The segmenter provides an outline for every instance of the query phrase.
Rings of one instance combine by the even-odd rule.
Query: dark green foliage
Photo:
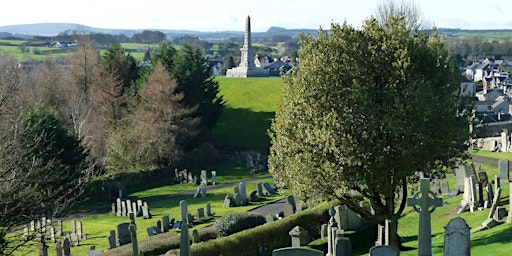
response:
[[[139,76],[139,69],[136,62],[135,58],[128,53],[126,53],[119,43],[113,43],[110,47],[101,57],[101,62],[105,70],[111,73],[120,81],[124,88],[128,88],[134,80],[135,81]]]
[[[243,230],[249,229],[266,223],[266,220],[264,216],[260,214],[245,212],[237,212],[233,213],[230,213],[216,221],[213,226],[224,236],[228,236],[234,233],[239,232]]]
[[[41,216],[56,217],[65,209],[79,200],[90,177],[89,166],[86,153],[77,138],[69,134],[62,124],[56,112],[49,109],[32,106],[10,130],[3,130],[0,139],[0,197],[3,198],[0,207],[0,233],[11,232],[11,228]],[[7,253],[29,240],[34,238],[35,234],[31,232],[28,237],[18,237],[6,244],[0,244],[0,252]]]
[[[337,199],[365,218],[383,223],[384,219],[390,219],[396,224],[405,207],[405,200],[397,201],[397,194],[401,190],[406,194],[407,178],[419,170],[427,174],[440,164],[449,165],[464,154],[469,136],[469,116],[471,107],[459,93],[460,79],[457,69],[447,60],[448,54],[438,36],[408,30],[403,16],[389,18],[382,26],[375,18],[367,20],[360,31],[348,25],[332,24],[329,32],[319,30],[318,38],[302,35],[299,56],[299,66],[294,68],[294,73],[286,78],[283,90],[283,102],[278,108],[271,132],[272,145],[269,163],[269,170],[279,183],[306,197],[328,197]],[[360,198],[350,196],[349,190],[356,190],[371,203],[374,213],[359,207]]]
[[[219,91],[219,84],[211,75],[211,68],[205,64],[205,58],[200,49],[194,48],[189,45],[184,45],[183,50],[179,52],[169,43],[164,43],[159,52],[154,55],[154,62],[161,61],[173,78],[176,78],[178,85],[177,91],[185,94],[181,102],[188,108],[198,108],[192,116],[200,118],[200,125],[199,123],[200,132],[194,141],[190,143],[190,149],[211,138],[212,129],[220,117],[223,107],[223,101],[222,97],[218,95]]]

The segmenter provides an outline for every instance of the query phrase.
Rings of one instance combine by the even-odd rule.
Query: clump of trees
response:
[[[299,55],[300,66],[295,67],[293,73],[286,78],[283,90],[283,101],[278,107],[270,132],[272,145],[269,162],[269,170],[279,184],[306,198],[336,199],[367,219],[382,223],[389,218],[392,222],[392,245],[400,248],[400,240],[397,233],[397,221],[405,209],[406,203],[408,178],[420,170],[427,175],[441,165],[450,165],[467,150],[470,105],[460,93],[460,79],[457,68],[448,61],[448,54],[442,41],[436,33],[429,34],[423,33],[413,24],[409,24],[404,12],[398,12],[381,20],[371,18],[365,21],[361,29],[357,29],[347,24],[332,24],[329,32],[320,29],[317,38],[310,36],[301,36]],[[373,213],[359,204],[362,198],[371,205]],[[399,200],[399,192],[403,199]]]
[[[10,55],[0,55],[0,110],[0,117],[4,120],[0,126],[0,195],[3,199],[0,205],[0,254],[9,254],[20,246],[34,238],[35,234],[16,237],[7,236],[15,227],[42,216],[57,217],[66,208],[84,198],[89,181],[96,176],[173,166],[188,152],[209,141],[213,128],[223,109],[223,100],[219,94],[218,84],[210,75],[210,68],[205,65],[205,58],[200,50],[187,45],[180,52],[170,43],[163,44],[151,58],[152,62],[150,67],[139,67],[134,58],[115,42],[102,55],[86,34],[76,34],[77,50],[66,59],[65,66],[49,57],[33,70],[20,69],[17,61]]]

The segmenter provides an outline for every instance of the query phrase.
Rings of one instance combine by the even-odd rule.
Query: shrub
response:
[[[266,219],[263,215],[255,213],[243,212],[233,212],[235,213],[230,213],[216,221],[213,226],[224,236],[228,236],[234,233],[255,227],[266,223]]]

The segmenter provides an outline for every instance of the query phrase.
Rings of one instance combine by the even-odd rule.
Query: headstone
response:
[[[195,192],[193,197],[196,198],[198,197],[200,192],[201,192],[201,188],[198,187]]]
[[[143,204],[142,208],[143,214],[143,218],[146,219],[150,219],[151,217],[150,210],[149,212],[149,207],[147,201],[144,201]]]
[[[471,255],[470,238],[470,229],[465,220],[459,217],[454,217],[456,218],[451,219],[449,223],[445,226],[444,245],[444,256],[467,256]]]
[[[338,235],[335,240],[335,247],[334,245],[335,254],[333,255],[352,255],[352,247],[350,239],[347,237],[340,236]]]
[[[197,217],[198,219],[202,219],[205,218],[204,208],[198,208],[197,211]]]
[[[293,212],[295,213],[297,210],[296,204],[294,196],[290,195],[286,197],[287,201],[287,203],[293,206]]]
[[[239,185],[239,190],[241,199],[241,203],[244,204],[246,204],[248,200],[247,195],[246,187],[246,183],[244,182],[240,182]]]
[[[186,224],[187,222],[190,226],[193,222],[193,218],[192,214],[188,213],[187,216]]]
[[[430,180],[427,178],[421,178],[420,181],[420,190],[411,197],[407,199],[407,206],[413,206],[414,210],[419,213],[419,222],[418,245],[418,255],[432,255],[432,249],[431,226],[431,218],[430,214],[434,211],[436,207],[440,207],[443,203],[441,198],[437,198],[434,194],[430,193]]]
[[[234,203],[235,201],[234,205],[236,206],[238,206],[242,205],[242,199],[240,193],[235,193],[234,198]]]
[[[62,220],[57,220],[57,227],[56,236],[59,237],[63,235],[62,226]]]
[[[459,164],[455,170],[456,184],[456,188],[460,189],[458,190],[462,190],[464,189],[466,173],[465,169],[465,165],[463,163],[459,163]]]
[[[137,227],[135,223],[135,219],[136,217],[134,213],[130,213],[129,215],[130,219],[129,230],[131,238],[132,249],[133,253],[132,255],[137,256],[139,256],[138,242],[137,235]]]
[[[337,228],[340,230],[347,230],[351,229],[350,225],[349,224],[348,211],[348,207],[344,205],[339,205],[334,207],[335,211],[336,211],[334,217],[336,221],[337,225]]]
[[[35,225],[35,221],[33,220],[31,222],[30,220],[30,224],[29,227],[30,231],[35,231],[36,229]]]
[[[131,243],[131,235],[129,229],[129,227],[130,223],[122,223],[117,225],[117,245],[120,246]]]
[[[193,176],[192,172],[189,172],[187,177],[187,181],[190,183],[193,183]]]
[[[400,251],[397,249],[393,247],[389,246],[373,246],[375,247],[371,247],[369,251],[370,255],[371,256],[399,256]]]
[[[498,162],[498,166],[499,172],[498,176],[499,176],[501,183],[507,182],[508,184],[509,180],[509,161],[505,159],[500,159]]]
[[[182,221],[177,221],[173,224],[172,229],[180,229],[184,222]]]
[[[497,206],[495,212],[494,216],[493,216],[495,220],[499,221],[503,221],[508,215],[508,211],[507,211],[505,206]]]
[[[448,198],[451,198],[457,196],[460,192],[458,188],[450,190],[450,193],[448,194]]]
[[[110,232],[108,238],[109,246],[108,250],[112,249],[117,247],[116,239],[116,235],[115,230],[110,230]]]
[[[71,220],[71,233],[76,233],[76,221],[75,220]]]
[[[58,240],[55,244],[55,248],[56,256],[63,256],[63,250],[62,243],[59,241]]]
[[[479,207],[483,207],[484,205],[484,201],[483,184],[482,182],[478,182],[478,205]]]
[[[188,204],[186,200],[181,200],[180,203],[180,214],[181,220],[182,222],[186,222],[188,213]]]
[[[132,204],[130,200],[126,200],[127,213],[134,212],[135,212],[135,209],[132,209]]]
[[[321,238],[327,237],[327,229],[328,225],[326,224],[322,224],[321,227],[320,232]]]
[[[201,170],[201,175],[200,173],[201,177],[201,183],[203,183],[208,184],[207,175],[207,174],[206,170]]]
[[[224,201],[223,206],[225,208],[229,208],[231,204],[231,200],[232,196],[229,194],[227,194]]]
[[[170,220],[169,215],[166,215],[162,216],[162,228],[163,232],[168,232],[170,228]]]
[[[494,196],[493,187],[491,183],[487,183],[487,199],[485,203],[486,203],[486,207],[484,208],[488,208],[493,205]]]
[[[190,247],[190,240],[189,236],[188,227],[187,225],[183,225],[181,226],[180,245],[180,256],[191,256]]]
[[[501,152],[505,152],[509,151],[507,149],[507,132],[506,130],[501,132]]]
[[[319,250],[303,247],[305,248],[286,247],[288,248],[282,248],[273,250],[272,255],[273,256],[324,256],[324,252]]]
[[[444,195],[448,195],[450,192],[449,185],[448,181],[442,181],[441,184],[441,193]]]
[[[293,207],[293,206],[287,203],[286,203],[283,205],[283,209],[284,217],[286,217],[290,216],[294,214]]]
[[[212,204],[208,203],[206,205],[206,215],[209,217],[214,215],[211,209],[211,205]]]
[[[257,182],[257,191],[258,197],[261,197],[259,198],[263,197],[264,193],[263,192],[263,185],[260,181],[258,184]]]
[[[162,223],[162,221],[161,220],[157,220],[156,224],[159,229],[162,230],[163,230]]]
[[[192,232],[192,241],[193,243],[197,243],[201,242],[199,240],[199,234],[197,229],[194,229]]]
[[[121,201],[121,216],[127,216],[126,202],[125,201]]]
[[[485,171],[482,171],[478,172],[478,178],[481,183],[482,181],[483,186],[486,187],[487,187],[488,182],[489,182],[487,173]]]
[[[291,247],[300,247],[304,245],[306,245],[307,241],[306,240],[306,230],[299,226],[295,226],[289,233],[289,234],[291,237]]]
[[[375,246],[378,246],[385,245],[384,237],[385,227],[383,225],[379,224],[377,224],[377,240],[375,242]]]
[[[216,171],[211,171],[212,179],[212,185],[216,185]]]
[[[274,195],[275,194],[275,190],[269,185],[271,184],[265,183],[264,182],[263,186],[266,191],[266,193],[270,195]]]
[[[136,215],[138,217],[142,215],[142,213],[139,213],[139,207],[138,209],[137,204],[136,202],[132,202],[132,210]]]
[[[116,214],[117,210],[116,207],[116,203],[112,203],[111,208],[111,212],[112,214]]]
[[[50,234],[50,241],[53,243],[57,242],[56,241],[55,230],[53,226],[50,226],[49,230]],[[27,230],[28,232],[28,227]]]
[[[255,190],[251,192],[249,197],[249,201],[254,202],[255,202],[259,201],[259,197],[257,195],[257,191]]]
[[[66,239],[65,237],[62,243],[62,255],[65,256],[71,256],[71,244],[70,240],[66,237]]]
[[[148,227],[147,230],[146,228],[148,236],[152,236],[163,233],[162,231],[159,227],[153,226],[152,227]]]
[[[80,221],[76,221],[76,227],[77,231],[76,233],[79,238],[79,240],[84,240],[83,237],[84,232],[83,231],[82,222]]]
[[[439,195],[440,193],[440,184],[439,180],[435,179],[434,179],[432,183],[432,187],[431,190],[435,195]]]
[[[206,183],[201,183],[201,196],[202,198],[206,197]]]

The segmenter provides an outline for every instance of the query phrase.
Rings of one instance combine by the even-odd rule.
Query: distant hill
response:
[[[38,23],[36,24],[24,24],[16,25],[0,26],[0,38],[12,37],[13,36],[27,39],[36,36],[55,36],[64,31],[69,30],[82,30],[87,32],[111,34],[116,35],[123,34],[129,37],[136,33],[140,33],[144,30],[160,31],[167,35],[169,39],[186,35],[196,36],[208,41],[221,41],[230,39],[232,37],[238,37],[243,36],[244,31],[216,31],[212,32],[204,31],[176,30],[148,29],[108,29],[91,27],[73,23]],[[275,35],[288,35],[294,37],[298,36],[301,33],[312,34],[316,35],[317,30],[309,29],[288,29],[277,27],[271,27],[267,32],[252,32],[252,38],[267,37]]]

